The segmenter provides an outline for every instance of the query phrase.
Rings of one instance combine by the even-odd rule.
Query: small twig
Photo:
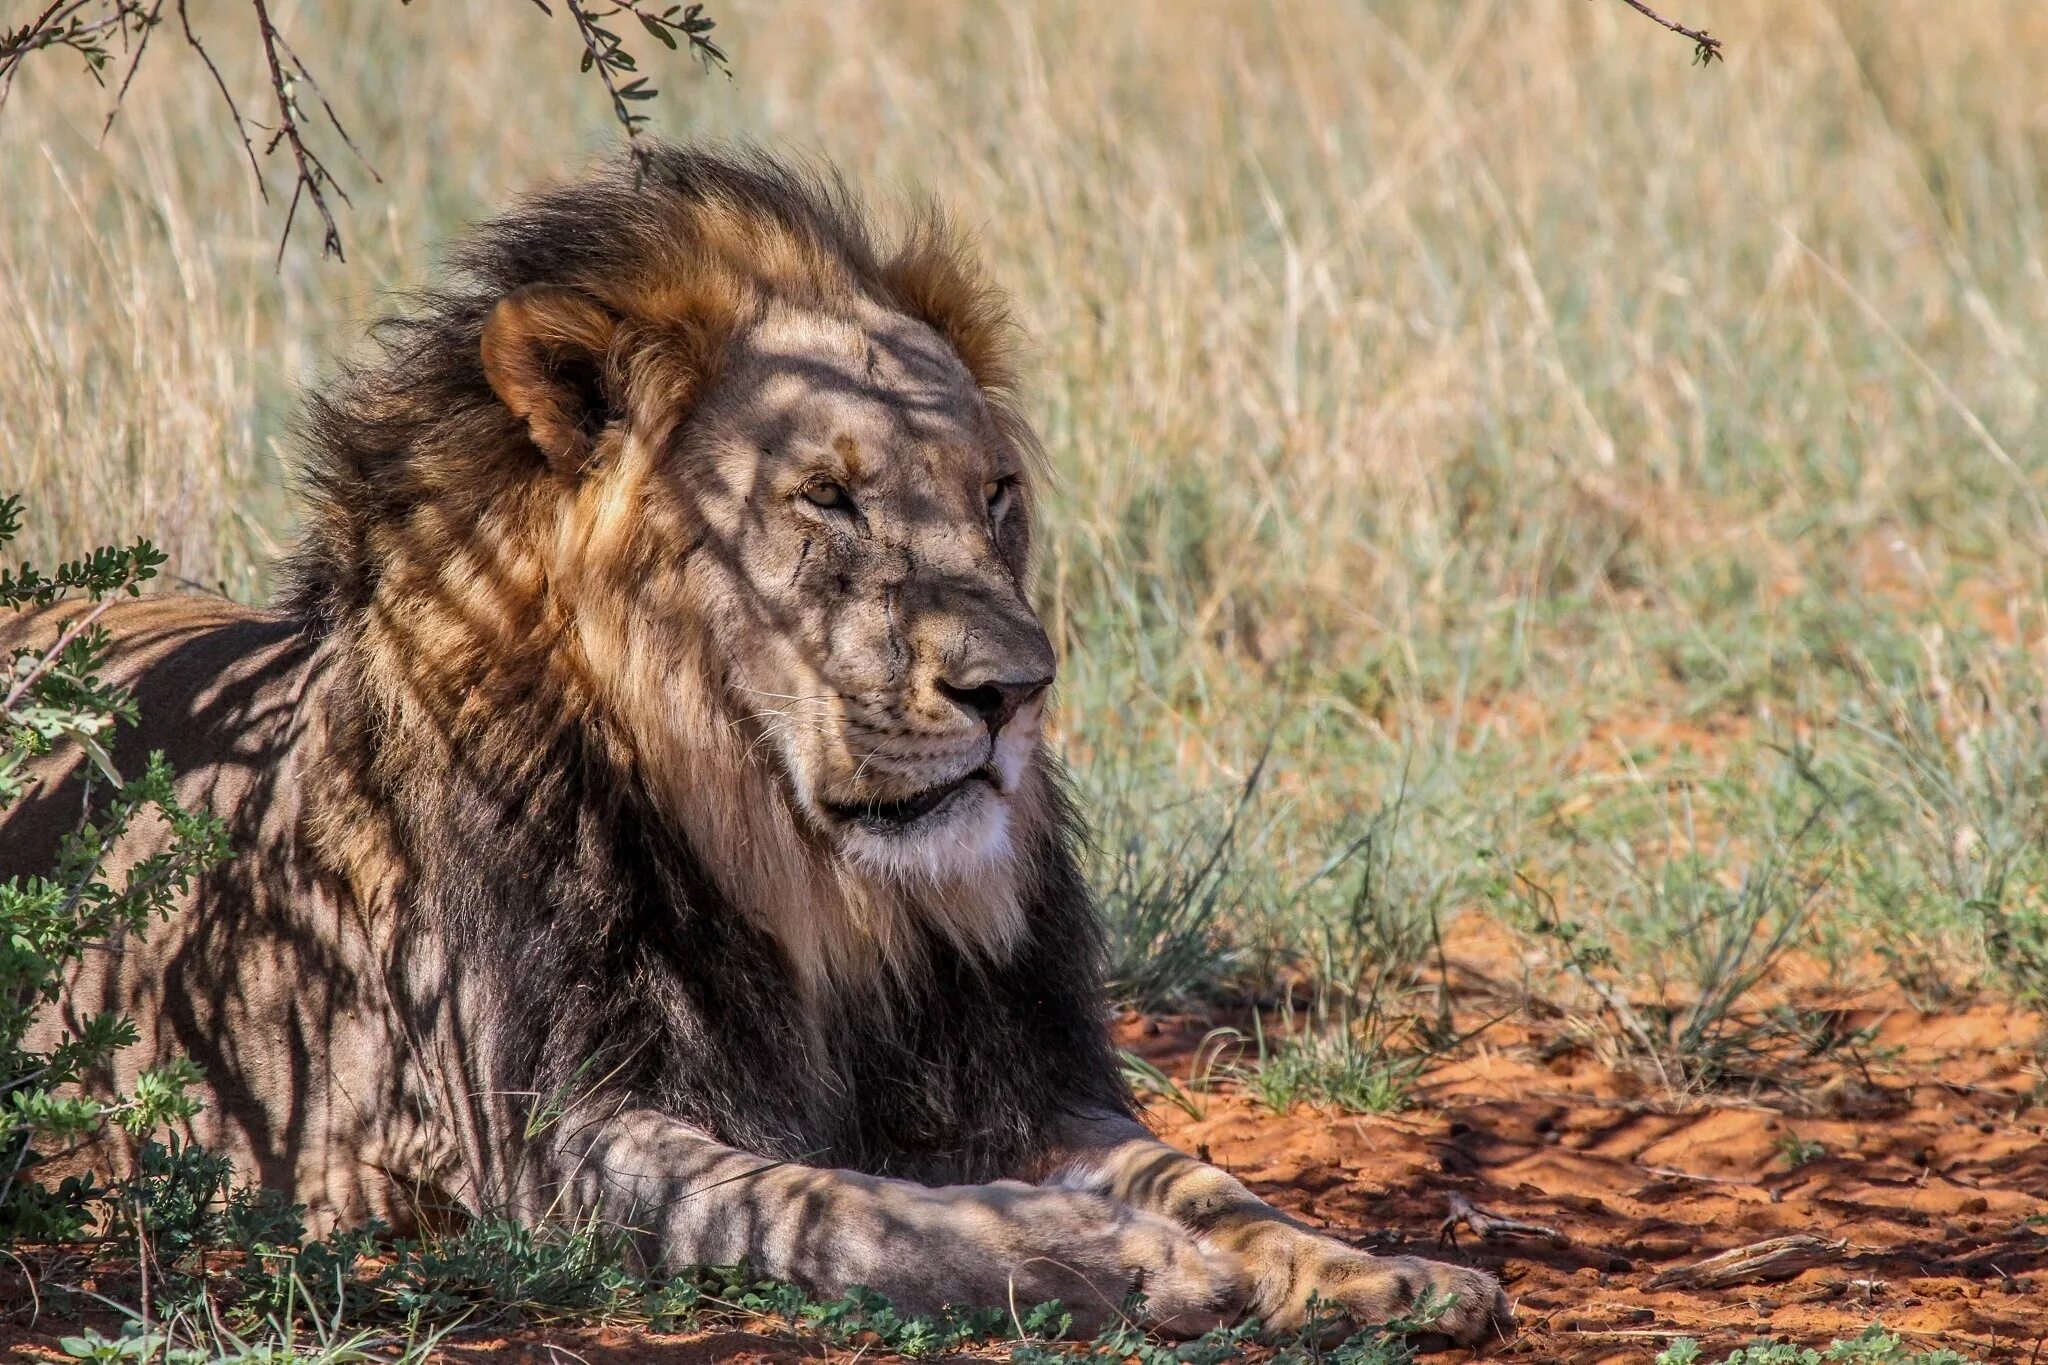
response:
[[[0,703],[0,717],[12,713],[34,684],[58,661],[74,640],[92,627],[104,613],[113,606],[119,594],[132,582],[132,578],[108,593],[87,612],[64,627],[55,641],[28,670],[17,679]]]
[[[304,83],[319,101],[324,115],[337,135],[375,183],[382,184],[381,178],[341,121],[308,67],[280,32],[277,36],[278,43],[296,74],[296,80]]]
[[[1549,1100],[1633,1115],[1684,1116],[1710,1110],[1731,1110],[1769,1114],[1783,1114],[1782,1109],[1738,1096],[1707,1093],[1690,1093],[1662,1099],[1631,1100],[1603,1097],[1586,1093],[1535,1087],[1525,1092],[1527,1098]]]
[[[42,12],[16,29],[0,35],[0,104],[4,104],[16,70],[29,53],[46,47],[62,45],[78,46],[77,40],[106,29],[118,21],[119,14],[79,27],[72,27],[72,17],[91,0],[53,0]]]
[[[612,104],[615,118],[627,136],[629,149],[637,167],[645,169],[647,153],[640,141],[639,125],[645,118],[631,110],[628,100],[642,82],[636,81],[622,88],[615,79],[614,72],[622,60],[630,62],[618,49],[616,42],[606,43],[601,29],[581,0],[563,0],[585,48],[584,67],[596,71]]]
[[[1958,1269],[1987,1265],[2003,1277],[2010,1278],[2002,1268],[1996,1265],[1995,1258],[2022,1254],[2035,1253],[2048,1248],[2048,1243],[2024,1245],[2040,1236],[2024,1225],[2008,1230],[1988,1243],[1972,1250],[1923,1263],[1931,1268]]]
[[[32,1149],[27,1143],[20,1143],[17,1153],[4,1178],[0,1180],[0,1207],[5,1207],[12,1194],[14,1183],[24,1168]],[[23,1082],[24,1086],[34,1081],[32,1077],[29,1082]]]
[[[1758,1280],[1787,1279],[1811,1267],[1832,1262],[1847,1246],[1846,1240],[1832,1241],[1800,1233],[1767,1240],[1712,1256],[1688,1266],[1671,1269],[1652,1277],[1647,1288],[1719,1289]]]
[[[164,0],[155,0],[146,14],[138,17],[140,35],[127,68],[102,127],[101,136],[103,139],[111,129],[148,47],[149,40],[161,16]]]
[[[277,259],[279,266],[301,198],[308,198],[323,222],[323,254],[345,261],[339,226],[324,193],[330,188],[345,205],[351,203],[315,151],[306,143],[286,63],[292,59],[268,12],[267,0],[251,0],[267,65],[279,121],[265,150],[267,155],[282,144],[289,148],[295,165],[296,179],[280,241]]]
[[[0,63],[16,63],[28,52],[59,41],[56,35],[59,25],[78,9],[83,8],[87,0],[73,0],[67,11],[64,0],[53,0],[42,13],[0,38]]]
[[[192,27],[187,9],[187,0],[178,0],[177,10],[186,43],[198,56],[207,69],[227,107],[233,128],[244,149],[261,196],[267,204],[269,197],[252,141],[248,135],[247,124],[220,70]]]
[[[1725,60],[1722,41],[1711,37],[1704,29],[1696,30],[1666,18],[1651,8],[1641,0],[1622,0],[1629,6],[1668,30],[1691,39],[1695,44],[1694,61],[1701,65],[1709,65],[1716,60]]]
[[[1640,1169],[1650,1174],[1665,1178],[1704,1183],[1740,1186],[1755,1186],[1758,1182],[1751,1178],[1708,1175],[1671,1168],[1643,1165]]]
[[[650,35],[674,52],[679,36],[706,67],[729,71],[726,54],[709,36],[716,23],[704,14],[702,4],[674,4],[658,12],[633,0],[622,0],[608,9],[593,9],[588,0],[562,0],[583,45],[582,70],[595,70],[612,105],[614,117],[628,139],[629,151],[639,172],[645,172],[650,154],[640,135],[648,116],[634,111],[633,104],[652,99],[658,93],[645,76],[638,75],[638,64],[619,36],[603,25],[628,15]],[[544,14],[554,13],[547,0],[531,0]],[[621,85],[620,74],[632,76]]]
[[[16,1253],[6,1248],[0,1248],[0,1255],[14,1262],[19,1268],[32,1300],[28,1325],[32,1328],[40,1317],[42,1306],[42,1298],[36,1277],[29,1263]],[[0,1185],[0,1199],[4,1199],[6,1187]]]
[[[1483,1240],[1502,1238],[1523,1238],[1543,1241],[1555,1247],[1571,1246],[1571,1239],[1558,1229],[1509,1217],[1475,1205],[1458,1192],[1452,1191],[1446,1194],[1448,1215],[1439,1226],[1437,1240],[1442,1246],[1456,1246],[1456,1229],[1462,1225]]]

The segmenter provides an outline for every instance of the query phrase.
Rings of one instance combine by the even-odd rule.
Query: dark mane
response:
[[[769,1157],[944,1183],[973,1183],[1018,1173],[1049,1148],[1063,1116],[1131,1112],[1107,1034],[1099,985],[1100,931],[1088,889],[1067,851],[1079,828],[1063,808],[1055,842],[1026,855],[1034,874],[1030,932],[1006,963],[974,962],[935,937],[927,946],[929,971],[916,986],[834,999],[821,1018],[792,990],[771,945],[725,902],[698,862],[630,800],[549,803],[513,814],[473,798],[454,804],[456,825],[428,877],[436,916],[456,953],[497,984],[502,1007],[494,1081],[508,1091],[538,1095],[540,1109],[595,1091],[661,1109],[726,1143]],[[563,832],[581,823],[581,841]]]
[[[299,548],[285,563],[280,604],[319,634],[366,605],[379,570],[376,531],[405,521],[423,499],[462,498],[477,511],[512,478],[529,477],[541,462],[523,427],[495,398],[485,377],[479,344],[485,322],[498,299],[529,285],[563,285],[584,291],[621,316],[653,325],[692,328],[710,350],[772,302],[793,302],[830,313],[864,297],[928,322],[952,343],[1012,431],[1026,430],[1011,405],[1013,331],[1004,304],[934,208],[892,252],[880,252],[860,207],[840,180],[790,167],[762,152],[656,145],[640,167],[626,160],[531,195],[509,211],[470,227],[453,247],[450,282],[410,297],[408,308],[373,325],[374,351],[310,397],[298,427],[304,517]]]

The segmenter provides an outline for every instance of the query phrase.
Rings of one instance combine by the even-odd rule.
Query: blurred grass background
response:
[[[1729,42],[1726,65],[1689,66],[1689,45],[1609,0],[1048,4],[719,0],[731,80],[676,57],[655,67],[657,133],[752,139],[831,162],[887,204],[938,195],[981,240],[1033,341],[1031,404],[1061,477],[1043,541],[1041,594],[1064,654],[1062,736],[1102,821],[1101,868],[1127,994],[1150,1005],[1335,982],[1353,1004],[1449,947],[1546,993],[1621,991],[1693,1013],[1790,990],[1810,999],[1896,985],[1916,1003],[2048,998],[2048,395],[2048,10],[2032,0],[1701,0],[1682,16]],[[565,23],[517,3],[445,0],[430,6],[284,5],[276,11],[382,179],[332,158],[352,196],[346,266],[323,261],[305,224],[274,267],[281,205],[261,201],[208,82],[167,37],[102,140],[108,98],[62,53],[32,61],[0,121],[0,482],[30,496],[34,556],[147,533],[187,580],[256,600],[291,527],[286,426],[296,390],[354,344],[390,292],[425,282],[448,235],[534,180],[575,169],[617,133]],[[195,4],[194,18],[238,92],[261,81],[241,6]]]

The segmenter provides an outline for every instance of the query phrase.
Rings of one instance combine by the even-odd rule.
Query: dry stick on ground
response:
[[[1770,1239],[1721,1253],[1690,1265],[1662,1272],[1648,1282],[1649,1289],[1719,1289],[1753,1281],[1789,1278],[1815,1266],[1832,1263],[1847,1246],[1846,1240],[1833,1241],[1802,1233]]]
[[[1695,62],[1707,66],[1716,60],[1725,60],[1722,41],[1711,37],[1704,29],[1696,30],[1666,18],[1641,0],[1622,0],[1629,6],[1668,30],[1685,36],[1695,42]]]
[[[1454,1191],[1446,1194],[1448,1214],[1438,1229],[1439,1245],[1456,1246],[1456,1229],[1462,1225],[1483,1240],[1502,1238],[1522,1238],[1540,1240],[1558,1248],[1571,1245],[1569,1237],[1558,1229],[1505,1216],[1473,1204],[1461,1194]]]
[[[1711,1175],[1685,1171],[1680,1169],[1656,1166],[1639,1166],[1645,1172],[1662,1178],[1704,1183],[1741,1186],[1754,1186],[1759,1182],[1753,1178]]]

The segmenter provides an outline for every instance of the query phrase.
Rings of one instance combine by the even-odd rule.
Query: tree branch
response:
[[[0,32],[0,106],[4,106],[18,68],[31,53],[57,47],[68,47],[80,55],[94,79],[104,83],[100,73],[110,58],[105,41],[113,32],[127,33],[131,24],[142,18],[141,0],[52,0],[39,15],[14,29]],[[81,11],[104,9],[105,13],[97,19],[80,19]]]
[[[381,180],[315,77],[272,18],[268,0],[245,0],[254,14],[275,116],[274,125],[246,116],[213,56],[192,25],[187,0],[45,0],[31,18],[12,28],[0,28],[0,109],[4,109],[16,72],[32,53],[65,47],[79,54],[93,78],[104,85],[116,34],[128,44],[124,69],[101,132],[110,131],[149,49],[151,33],[174,3],[185,46],[198,58],[220,95],[264,201],[271,200],[261,159],[283,148],[291,155],[294,178],[278,249],[280,263],[300,206],[309,202],[321,220],[323,255],[346,259],[334,201],[350,207],[352,202],[319,153],[314,125],[323,120],[374,181]],[[709,37],[715,25],[700,3],[662,3],[657,0],[562,0],[576,29],[583,70],[596,71],[637,164],[644,169],[649,151],[640,138],[648,117],[636,107],[658,95],[620,34],[606,25],[627,18],[671,51],[689,50],[708,69],[727,70],[727,54]],[[251,129],[261,129],[268,137],[260,157]],[[544,14],[554,14],[548,0],[531,0]],[[302,91],[318,104],[310,114]]]
[[[102,127],[102,139],[110,131],[147,50],[150,37],[160,19],[164,0],[155,0],[147,13],[139,16],[140,36]]]
[[[634,110],[632,104],[653,99],[658,93],[638,71],[638,64],[619,35],[604,27],[604,22],[628,14],[670,51],[678,51],[680,37],[708,69],[728,70],[726,54],[708,37],[716,23],[702,13],[702,4],[674,4],[659,12],[634,0],[623,0],[609,9],[595,10],[584,0],[562,0],[576,27],[584,48],[580,69],[586,72],[595,70],[613,106],[614,117],[626,135],[637,168],[644,172],[648,154],[640,138],[647,116]],[[547,0],[532,0],[545,13],[553,15]]]
[[[1725,60],[1722,41],[1712,37],[1703,29],[1697,30],[1675,22],[1663,16],[1641,0],[1622,0],[1629,6],[1666,29],[1692,40],[1695,45],[1694,61],[1699,65],[1709,65],[1716,60]]]
[[[186,0],[178,0],[177,10],[186,43],[198,56],[209,72],[229,112],[233,128],[244,149],[261,196],[267,204],[269,198],[267,186],[263,179],[253,143],[248,134],[248,125],[219,69],[191,26]]]
[[[303,70],[292,57],[268,14],[267,0],[250,0],[256,19],[279,121],[264,152],[268,156],[282,144],[290,150],[295,168],[296,178],[279,244],[278,261],[280,265],[301,198],[308,199],[323,222],[322,254],[345,260],[339,227],[325,194],[329,189],[346,205],[352,203],[305,138],[294,85]]]

